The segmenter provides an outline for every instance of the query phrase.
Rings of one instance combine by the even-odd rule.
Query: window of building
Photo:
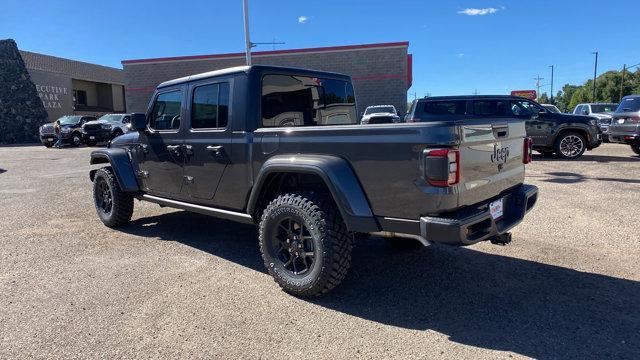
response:
[[[149,122],[150,128],[157,130],[170,130],[179,129],[180,125],[182,94],[181,90],[173,91],[159,94],[153,106]]]
[[[287,75],[264,75],[262,83],[262,97],[261,101],[262,113],[262,126],[267,127],[337,125],[357,124],[358,120],[356,114],[354,90],[351,83],[347,81]]]
[[[74,104],[74,105],[87,106],[87,95],[86,91],[82,90],[73,90]]]
[[[225,128],[228,122],[229,102],[229,83],[220,83],[218,84],[206,85],[195,88],[193,95],[191,123],[191,127],[195,129],[202,128]]]

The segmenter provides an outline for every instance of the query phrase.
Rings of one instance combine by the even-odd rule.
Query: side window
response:
[[[466,115],[466,100],[452,100],[450,101],[431,101],[419,102],[416,109],[416,115],[423,116],[431,116],[454,115]]]
[[[356,114],[354,90],[350,82],[340,80],[316,78],[292,75],[264,75],[262,82],[262,96],[261,100],[262,122],[263,127],[307,126],[328,125],[341,125],[356,124],[358,120]]]
[[[182,91],[178,90],[159,94],[153,106],[149,122],[149,128],[156,130],[172,130],[179,129],[180,125],[182,95]]]
[[[581,114],[581,113],[583,106],[584,105],[578,105],[574,110],[573,114]]]
[[[536,105],[530,102],[522,100],[523,101],[511,101],[511,113],[515,116],[527,118],[530,118],[539,111]]]
[[[201,86],[194,88],[192,104],[191,127],[195,129],[204,128],[225,128],[228,122],[229,102],[229,83],[214,84]]]
[[[507,105],[505,101],[497,100],[480,100],[473,102],[473,107],[474,115],[483,116],[502,116],[506,115]]]

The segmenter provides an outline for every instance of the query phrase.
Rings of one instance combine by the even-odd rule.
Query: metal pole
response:
[[[551,96],[551,103],[553,103],[554,94],[553,93],[554,74],[554,65],[552,65],[550,66],[551,70],[551,91],[550,89]]]
[[[593,81],[593,97],[592,101],[595,102],[596,102],[596,79],[597,71],[598,55],[598,51],[592,53],[595,54],[594,76]]]
[[[623,65],[623,66],[621,82],[620,87],[619,101],[620,103],[623,96],[624,77],[625,76],[626,68],[626,64]]]
[[[249,23],[249,17],[248,0],[243,0],[244,27],[245,38],[246,54],[246,63],[248,66],[252,66],[251,57],[251,50],[252,44],[250,40]]]

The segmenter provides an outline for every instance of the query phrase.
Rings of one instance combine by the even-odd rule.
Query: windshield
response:
[[[591,107],[591,111],[594,113],[599,113],[614,112],[616,109],[618,105],[616,104],[592,104]]]
[[[617,112],[635,112],[640,110],[640,97],[632,97],[628,98],[624,98],[619,105],[616,111]]]
[[[121,118],[121,115],[107,114],[109,115],[105,115],[99,118],[98,120],[112,122],[119,122]]]
[[[393,107],[379,106],[381,107],[370,107],[366,109],[365,114],[380,113],[395,113],[395,111]]]
[[[554,105],[546,104],[541,105],[551,112],[556,113],[560,113],[560,110]]]
[[[64,116],[58,119],[60,125],[74,125],[79,123],[81,118],[81,116]]]

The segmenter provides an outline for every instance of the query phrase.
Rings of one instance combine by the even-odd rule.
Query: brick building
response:
[[[358,112],[361,113],[368,105],[393,104],[401,113],[406,111],[407,93],[412,81],[412,58],[408,51],[409,42],[395,42],[373,44],[252,52],[252,62],[256,64],[297,67],[348,74],[352,77],[358,103]],[[126,100],[130,112],[145,112],[150,96],[158,84],[167,80],[209,71],[245,64],[245,53],[222,54],[131,60],[122,61],[125,78]]]
[[[19,51],[27,70],[48,114],[49,121],[53,121],[63,115],[78,114],[85,114],[100,115],[105,113],[122,112],[126,111],[124,88],[124,74],[122,70],[114,68],[46,55],[25,51]]]

